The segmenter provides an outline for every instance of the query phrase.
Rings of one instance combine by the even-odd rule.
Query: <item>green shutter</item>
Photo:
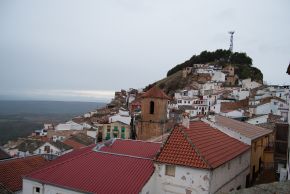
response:
[[[121,138],[124,139],[125,139],[125,127],[123,125],[121,128]]]

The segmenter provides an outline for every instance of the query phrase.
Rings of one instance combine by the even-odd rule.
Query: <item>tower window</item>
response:
[[[154,101],[150,101],[150,114],[154,114]]]

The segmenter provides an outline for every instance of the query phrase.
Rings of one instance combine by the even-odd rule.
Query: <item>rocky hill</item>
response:
[[[252,60],[246,53],[242,53],[236,52],[232,53],[231,51],[227,50],[218,49],[218,50],[212,52],[208,51],[203,51],[198,55],[194,55],[188,60],[182,63],[175,66],[167,72],[167,77],[154,83],[146,87],[149,88],[154,85],[157,85],[170,95],[171,91],[184,88],[185,87],[192,87],[195,80],[197,79],[194,77],[188,77],[184,78],[182,75],[182,70],[187,67],[191,67],[195,64],[209,64],[218,65],[224,67],[228,65],[232,65],[235,69],[235,71],[239,79],[244,79],[249,78],[262,84],[263,80],[263,75],[261,71],[257,68],[252,66]]]

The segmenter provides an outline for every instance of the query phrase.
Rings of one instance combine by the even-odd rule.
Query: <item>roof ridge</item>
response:
[[[176,128],[179,126],[177,124],[176,127],[175,125],[169,134],[165,142],[161,143],[160,149],[159,150],[153,159],[153,161],[156,161],[157,159],[160,155],[160,154],[162,151],[164,147],[167,143],[169,140],[175,129]]]
[[[136,156],[125,154],[116,153],[112,152],[109,152],[97,150],[92,150],[99,153],[114,155],[118,156],[131,157],[129,158],[143,159],[148,160],[152,160],[154,159],[144,157]]]
[[[30,155],[21,157],[14,157],[0,160],[0,163],[8,161],[11,161],[19,159],[26,159],[27,158],[39,156],[43,158],[42,155],[43,154],[32,154],[34,155]],[[46,160],[45,157],[44,159]]]
[[[55,164],[49,165],[40,169],[37,170],[24,176],[25,177],[29,176],[30,175],[34,175],[32,174],[38,173],[44,170],[49,169],[53,167],[58,166],[61,164],[63,164],[70,161],[74,160],[80,157],[89,153],[91,153],[94,151],[90,149],[90,151],[86,152],[83,153],[72,157],[66,159],[62,161]]]
[[[134,141],[138,142],[149,143],[161,144],[163,143],[157,142],[153,142],[141,140],[125,139],[119,138],[115,138],[116,140],[127,141],[133,141],[134,143]]]
[[[180,130],[188,143],[189,143],[194,150],[197,154],[205,163],[208,167],[213,168],[209,163],[201,154],[199,150],[191,140],[188,136],[188,134],[183,130],[184,128],[185,127],[181,127],[181,130]]]

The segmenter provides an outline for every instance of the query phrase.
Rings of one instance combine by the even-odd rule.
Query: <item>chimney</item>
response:
[[[182,126],[187,127],[185,128],[189,128],[190,119],[189,118],[189,114],[185,112],[184,114],[183,112],[182,121]]]

